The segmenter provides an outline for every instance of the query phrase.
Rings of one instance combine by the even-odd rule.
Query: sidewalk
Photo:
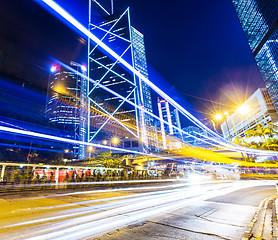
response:
[[[260,204],[255,213],[242,238],[242,240],[260,239],[271,240],[269,239],[278,240],[278,196],[276,195],[269,198],[264,199]]]

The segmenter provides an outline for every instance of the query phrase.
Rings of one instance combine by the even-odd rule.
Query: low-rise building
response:
[[[228,139],[234,141],[237,137],[243,139],[247,141],[245,134],[246,130],[253,129],[260,123],[264,126],[267,126],[268,123],[271,122],[275,124],[278,122],[278,116],[275,109],[273,105],[270,97],[266,88],[259,88],[245,101],[241,107],[242,111],[238,110],[230,115],[226,112],[224,121],[221,125],[222,132],[225,139]]]

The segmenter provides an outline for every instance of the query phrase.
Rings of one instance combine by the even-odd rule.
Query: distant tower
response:
[[[49,77],[48,90],[47,102],[45,111],[47,119],[58,128],[65,131],[64,137],[66,137],[85,142],[87,136],[86,132],[87,128],[87,81],[86,76],[87,72],[86,67],[75,62],[71,62],[71,65],[74,71],[70,71],[60,66],[55,65],[51,68],[51,72]],[[74,159],[85,159],[85,148],[83,144],[74,146]]]
[[[169,106],[169,104],[166,100],[158,98],[158,109],[162,109],[161,110],[161,111],[159,110],[159,114],[160,118],[169,123],[165,126],[165,128],[166,132],[171,135],[173,135],[174,131],[173,132],[172,118]]]
[[[180,129],[181,129],[181,124],[179,115],[179,111],[176,109],[174,109],[171,113],[172,118],[172,122],[173,126],[175,126]],[[182,137],[182,133],[181,131],[174,128],[173,130],[174,134],[175,135],[181,138]]]
[[[152,131],[152,119],[143,111],[128,103],[129,101],[139,106],[147,111],[152,112],[152,106],[151,95],[149,87],[136,76],[125,68],[117,61],[105,53],[100,47],[95,45],[89,39],[88,48],[88,69],[89,79],[96,80],[96,83],[88,82],[88,106],[90,110],[88,113],[88,140],[89,142],[106,140],[114,136],[129,138],[137,140],[141,145],[143,151],[148,151],[153,143],[149,133]],[[129,12],[129,8],[121,14],[114,14],[113,5],[113,1],[101,1],[89,0],[89,30],[133,67],[139,71],[146,77],[148,77],[147,65],[145,53],[144,40],[144,35],[131,26]],[[112,93],[98,86],[101,84],[125,98],[125,100],[123,100]]]
[[[160,121],[161,127],[161,133],[162,137],[163,147],[165,150],[167,147],[167,143],[166,139],[167,139],[166,135],[174,135],[181,138],[181,131],[180,131],[173,127],[174,126],[179,128],[180,129],[181,129],[181,125],[178,110],[176,109],[175,108],[172,112],[170,109],[169,104],[166,100],[158,98],[158,108]],[[164,121],[168,123],[169,124],[165,124]]]
[[[252,52],[257,64],[259,68],[267,89],[277,112],[278,112],[278,42],[278,0],[232,0],[233,5]]]

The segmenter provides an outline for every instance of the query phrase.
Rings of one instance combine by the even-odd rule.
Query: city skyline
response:
[[[259,78],[256,67],[252,63],[250,56],[244,56],[242,60],[237,57],[236,59],[234,55],[239,54],[238,52],[234,54],[228,62],[244,61],[247,66],[245,70],[239,68],[235,65],[240,65],[240,63],[228,65],[228,63],[222,63],[227,65],[220,68],[217,66],[218,69],[214,69],[210,70],[215,72],[209,76],[204,76],[199,78],[195,77],[191,81],[191,77],[185,77],[189,74],[200,74],[199,71],[193,70],[184,72],[184,70],[177,71],[175,68],[183,62],[186,64],[197,64],[203,63],[203,67],[208,63],[202,59],[202,56],[199,52],[198,56],[200,60],[199,62],[189,60],[197,57],[189,55],[192,47],[188,48],[188,44],[184,44],[184,49],[179,49],[179,51],[171,51],[171,48],[167,47],[163,49],[160,49],[160,51],[169,55],[168,51],[169,52],[176,52],[177,57],[170,57],[171,63],[168,68],[163,67],[161,61],[165,61],[160,57],[159,62],[156,62],[159,55],[157,49],[163,42],[169,40],[169,36],[163,35],[154,34],[154,35],[149,32],[161,30],[162,26],[159,26],[157,30],[150,27],[159,20],[158,16],[155,18],[156,15],[150,16],[146,14],[147,20],[143,16],[140,20],[138,17],[138,12],[141,13],[140,9],[144,4],[139,6],[135,5],[130,2],[122,1],[114,1],[115,5],[115,9],[118,6],[120,10],[124,5],[130,4],[134,22],[135,27],[139,26],[139,30],[145,35],[146,47],[146,51],[147,57],[149,61],[149,71],[150,79],[157,84],[157,80],[162,88],[167,88],[173,96],[177,98],[177,100],[187,105],[189,111],[193,112],[198,114],[198,111],[204,111],[207,113],[209,112],[208,108],[213,110],[213,105],[211,104],[206,108],[206,101],[202,100],[197,100],[197,98],[208,98],[209,95],[213,101],[218,101],[218,99],[214,99],[214,94],[211,89],[215,89],[216,85],[220,86],[219,87],[218,93],[222,91],[226,88],[229,81],[223,81],[223,75],[229,75],[229,71],[233,68],[236,69],[231,77],[238,80],[234,82],[235,86],[240,82],[244,82],[243,85],[247,85],[250,80],[246,79],[250,75],[254,83],[255,82],[260,83],[260,80],[255,78]],[[68,52],[67,57],[66,54],[59,54],[59,48],[57,52],[57,46],[55,47],[52,42],[48,43],[47,49],[42,49],[41,55],[44,55],[44,59],[39,56],[33,55],[28,52],[27,57],[36,56],[39,66],[31,66],[28,71],[28,62],[31,59],[23,59],[27,62],[26,65],[27,69],[23,71],[19,69],[11,71],[5,70],[4,74],[10,76],[15,75],[19,80],[27,82],[28,76],[30,80],[30,75],[28,72],[35,68],[34,76],[36,76],[36,80],[31,80],[32,84],[38,85],[38,79],[40,82],[40,86],[45,84],[41,84],[42,80],[43,82],[42,76],[46,76],[46,72],[55,60],[55,57],[62,61],[66,58],[73,57],[77,58],[75,53]],[[68,41],[67,45],[71,45],[71,48],[76,50],[74,52],[81,49],[85,52],[85,48],[86,42],[79,37],[78,37],[68,29],[51,16],[48,17],[49,13],[45,12],[33,3],[28,3],[31,10],[26,10],[32,12],[34,7],[38,12],[39,10],[41,22],[45,29],[40,31],[42,32],[36,36],[38,36],[38,40],[47,35],[45,34],[54,31],[58,32],[62,30],[65,36],[69,37],[73,41]],[[236,40],[239,45],[240,50],[245,49],[245,55],[249,54],[244,42],[247,40],[242,39],[242,36],[238,36],[240,40]],[[224,7],[231,11],[229,17],[237,17],[232,13],[233,9],[231,4],[225,4]],[[187,61],[179,61],[181,52],[190,51],[183,55],[188,56]],[[61,34],[57,33],[55,39],[57,41],[57,45],[60,45],[59,41],[63,41]],[[150,22],[150,26],[144,26],[144,22],[148,20],[151,16],[154,20]],[[164,80],[163,77],[159,77],[159,72],[166,77],[166,78],[170,83],[163,84]],[[50,29],[45,26],[48,22],[54,24],[53,29],[48,30]],[[13,60],[6,59],[3,63],[3,68],[4,67]],[[158,41],[158,46],[153,45],[155,39],[159,38],[160,36],[161,41]],[[237,21],[234,19],[228,19],[226,16],[225,20],[230,24],[234,21]],[[176,72],[176,74],[172,74],[172,77],[167,78],[167,71],[172,72],[170,73]],[[9,8],[8,4],[4,2],[4,8],[8,13]],[[233,33],[226,30],[227,31],[223,31],[222,35],[227,35]],[[177,80],[177,76],[181,74],[183,71],[184,77]],[[211,43],[213,34],[209,34],[208,37],[210,43]],[[233,27],[232,31],[242,31],[239,28]],[[31,26],[30,32],[35,31],[31,29],[40,27],[35,25],[36,26]],[[86,4],[83,4],[83,8],[82,8],[82,3],[80,9],[86,9]],[[255,90],[250,87],[249,95]],[[171,38],[175,39],[174,36],[178,34],[177,30]],[[53,53],[56,50],[55,54],[47,54],[47,50]],[[220,45],[215,50],[216,52],[220,51]],[[77,3],[74,1],[68,1],[73,5]],[[9,43],[7,49],[12,48],[11,43]],[[66,47],[58,46],[64,50],[60,52],[64,52]],[[8,53],[7,50],[2,50],[3,54]],[[203,57],[205,59],[207,52],[203,52],[204,56]],[[68,3],[63,3],[66,9]],[[191,6],[194,10],[194,4],[187,7],[190,8]],[[192,86],[198,83],[198,88]],[[7,34],[3,34],[4,42],[5,38]],[[247,94],[243,90],[243,97]],[[239,101],[243,101],[246,99],[236,99]],[[173,21],[170,17],[169,24]],[[187,36],[192,35],[188,31]],[[214,63],[216,57],[212,58]],[[150,8],[148,8],[147,13],[149,13]],[[151,66],[155,66],[157,70],[156,70]],[[203,75],[207,75],[207,71],[203,71],[206,73]],[[216,111],[219,106],[215,106]],[[219,28],[221,26],[217,25],[218,26],[214,28]],[[14,29],[12,30],[16,32],[18,30]],[[172,59],[177,59],[177,61],[173,61]],[[246,82],[242,81],[244,77]],[[33,16],[29,16],[30,20]],[[82,21],[82,17],[78,16]],[[172,31],[176,31],[174,27]],[[186,38],[190,40],[190,38],[185,36]],[[35,44],[39,44],[36,40]],[[0,71],[3,75],[3,70],[2,72],[0,68]],[[211,92],[208,96],[207,92]],[[162,8],[165,7],[162,3]],[[221,97],[225,100],[226,97]],[[176,42],[180,45],[179,41]],[[163,19],[159,19],[162,21],[163,23]],[[210,31],[210,28],[206,29]],[[221,32],[219,37],[221,38]],[[222,37],[229,37],[227,36],[222,36]],[[196,42],[196,48],[198,45]],[[161,68],[156,66],[160,66],[161,64]],[[175,90],[179,88],[179,91]],[[184,96],[185,100],[182,99]],[[169,53],[172,55],[174,53]],[[188,95],[193,95],[193,97]],[[219,14],[223,17],[223,15]],[[33,39],[31,42],[33,43]],[[202,69],[202,65],[200,65]],[[186,103],[190,102],[190,104]]]
[[[5,239],[159,239],[278,239],[278,234],[278,66],[278,0],[176,1],[172,2],[157,0],[148,1],[114,0],[5,0],[0,3],[0,194],[2,210],[0,214],[1,234]]]

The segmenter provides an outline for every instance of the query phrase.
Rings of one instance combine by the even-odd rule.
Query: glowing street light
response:
[[[258,124],[258,120],[250,110],[250,108],[246,105],[241,105],[237,110],[243,115],[244,115],[248,114],[252,116],[252,117],[256,123],[257,124]]]
[[[114,138],[110,139],[109,143],[110,149],[110,153],[111,155],[111,151],[112,145],[111,147],[112,144],[117,145],[119,143],[119,139],[116,137],[112,137]],[[104,145],[107,145],[108,143],[107,139],[106,141],[105,139],[103,142]]]
[[[82,65],[81,68],[82,71],[86,72],[87,70],[86,66]]]
[[[248,106],[246,105],[241,105],[238,109],[239,112],[244,115],[245,114],[247,114],[250,110]]]
[[[229,115],[227,111],[225,111],[224,114],[224,118],[227,128],[227,129],[229,136],[230,140],[232,139],[230,134],[230,130],[227,122],[227,117],[228,119]],[[218,121],[219,121],[223,119],[223,115],[222,115],[218,113],[218,114],[215,115],[215,119]],[[214,122],[213,122],[215,130],[216,130]]]
[[[220,114],[216,114],[215,117],[216,120],[219,121],[224,117]]]
[[[89,157],[90,158],[91,158],[91,154],[93,150],[93,148],[94,147],[90,146],[88,147]]]
[[[116,145],[117,143],[118,145],[119,139],[115,137],[112,139],[112,143]]]

